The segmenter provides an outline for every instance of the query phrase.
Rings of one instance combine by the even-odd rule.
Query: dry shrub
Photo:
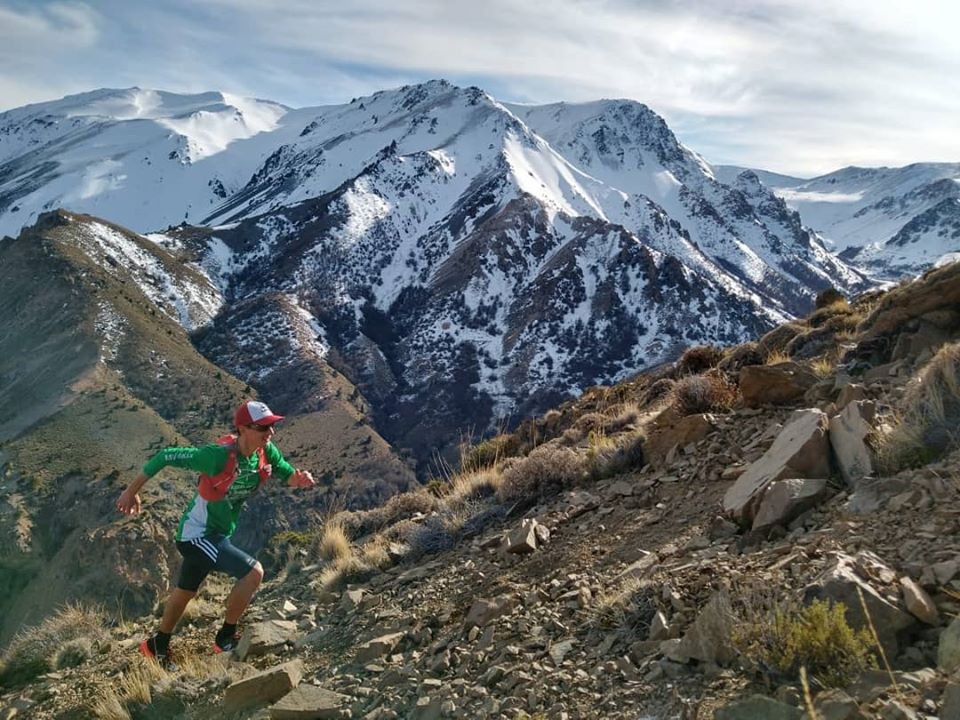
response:
[[[960,438],[960,343],[944,345],[908,386],[890,430],[879,437],[877,450],[879,470],[887,475],[905,468],[925,464],[957,445]]]
[[[92,648],[108,640],[104,615],[98,608],[88,608],[78,604],[69,604],[37,626],[23,630],[14,637],[2,659],[2,668],[0,672],[0,685],[12,686],[28,682],[34,678],[55,668],[59,651],[74,641],[85,639]]]
[[[345,530],[342,518],[334,515],[324,526],[319,547],[319,556],[325,560],[335,560],[348,556],[351,552],[351,546]]]
[[[777,327],[770,331],[760,338],[757,344],[758,352],[765,358],[771,353],[784,350],[788,344],[793,338],[807,330],[806,326],[800,323],[792,322]]]
[[[844,295],[836,289],[831,287],[820,292],[817,296],[815,302],[815,308],[817,310],[840,303],[846,305],[847,301]]]
[[[653,383],[646,389],[641,398],[640,403],[642,407],[646,407],[658,402],[670,396],[675,385],[675,381],[669,378],[663,378]]]
[[[757,343],[751,341],[733,347],[727,350],[723,359],[718,363],[717,367],[721,370],[728,372],[733,372],[738,371],[744,367],[751,365],[761,365],[765,363],[765,357],[760,351]]]
[[[702,375],[695,375],[687,376],[678,380],[672,392],[672,404],[681,416],[714,411],[723,411],[730,410],[738,400],[739,391],[736,385],[727,379],[722,372],[712,372]]]
[[[717,366],[724,356],[723,349],[710,345],[692,347],[686,350],[679,359],[676,366],[677,375],[681,376],[694,374],[701,374]]]
[[[321,572],[319,579],[321,588],[328,591],[341,590],[346,584],[367,579],[377,573],[377,569],[369,565],[360,557],[351,554],[334,561]]]
[[[818,327],[822,326],[829,320],[837,316],[854,314],[854,312],[845,298],[841,299],[827,305],[821,306],[808,316],[806,322],[811,327]]]
[[[572,485],[584,477],[587,468],[585,458],[572,450],[554,443],[550,443],[537,448],[524,458],[503,471],[503,480],[497,492],[497,498],[502,502],[513,502],[554,494],[564,488]]]
[[[489,497],[494,495],[502,482],[502,475],[499,469],[493,467],[470,472],[460,473],[452,477],[444,489],[442,496],[443,504],[449,507],[453,507],[469,501]]]
[[[637,403],[633,402],[626,402],[618,406],[611,409],[611,414],[604,427],[605,432],[614,434],[621,432],[629,426],[635,425],[641,414],[641,409]]]
[[[810,370],[819,378],[823,379],[829,377],[835,373],[837,362],[836,357],[827,355],[816,359],[809,363]]]
[[[742,607],[731,634],[734,645],[743,656],[760,670],[794,679],[799,677],[800,668],[805,667],[808,674],[814,677],[825,687],[845,687],[865,670],[876,665],[873,639],[868,629],[854,630],[847,622],[845,604],[814,599],[810,605],[802,607],[774,602],[770,605],[750,608],[745,615]]]
[[[383,506],[364,511],[340,513],[339,517],[348,536],[354,539],[380,531],[400,520],[412,517],[418,514],[426,515],[436,509],[440,502],[437,496],[423,487],[415,490],[392,496]]]
[[[514,435],[502,433],[472,446],[461,446],[461,471],[470,472],[493,467],[503,458],[518,454],[520,443]]]

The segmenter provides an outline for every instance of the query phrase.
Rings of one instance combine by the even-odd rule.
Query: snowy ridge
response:
[[[127,233],[98,222],[80,223],[80,231],[77,236],[78,244],[93,258],[101,264],[123,269],[154,304],[188,331],[207,323],[218,313],[223,303],[223,297],[206,277],[196,273],[188,273],[171,257],[163,257],[163,251],[145,238]],[[104,328],[117,325],[108,319],[112,316],[109,308],[103,308]]]
[[[380,427],[390,439],[426,455],[460,428],[491,429],[502,419],[537,411],[592,385],[619,380],[651,364],[663,362],[693,343],[738,343],[811,308],[817,291],[833,285],[848,293],[867,286],[863,277],[827,251],[786,204],[748,172],[726,185],[700,156],[681,145],[660,117],[640,103],[616,100],[531,107],[502,104],[482,91],[437,81],[360,97],[345,105],[294,110],[214,93],[181,97],[146,91],[105,91],[0,115],[0,146],[8,136],[21,143],[27,118],[56,118],[26,154],[0,165],[0,221],[14,224],[45,204],[69,197],[85,208],[114,208],[141,232],[201,216],[210,227],[174,227],[127,245],[97,228],[92,250],[129,269],[164,309],[190,329],[207,322],[218,305],[190,295],[201,289],[224,302],[204,353],[250,383],[271,383],[285,371],[308,380],[327,357],[376,404]],[[90,162],[93,143],[70,135],[78,118],[98,142],[110,141],[118,151]],[[203,280],[181,291],[167,258]],[[189,300],[185,308],[170,302],[171,293]],[[138,255],[146,243],[153,247],[152,259]],[[248,322],[270,331],[250,335]],[[267,357],[255,350],[276,347]]]
[[[960,250],[960,214],[956,205],[960,197],[960,163],[919,163],[901,168],[847,168],[809,180],[759,173],[764,182],[793,209],[799,212],[804,224],[815,230],[826,246],[846,260],[883,279],[892,280],[920,273],[938,262],[942,256]],[[729,179],[733,169],[720,167],[718,175]]]

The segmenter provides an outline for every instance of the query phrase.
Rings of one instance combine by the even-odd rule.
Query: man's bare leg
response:
[[[258,561],[246,576],[237,581],[226,602],[225,623],[232,625],[236,625],[249,604],[260,585],[264,574],[263,568]]]
[[[195,591],[184,590],[176,587],[170,595],[165,605],[162,619],[159,627],[159,631],[166,634],[172,634],[178,622],[182,616],[189,602],[196,595]]]

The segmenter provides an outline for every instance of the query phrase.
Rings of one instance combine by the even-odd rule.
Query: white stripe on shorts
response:
[[[189,541],[210,558],[211,561],[215,563],[217,559],[218,552],[216,547],[211,543],[204,539],[200,538]]]

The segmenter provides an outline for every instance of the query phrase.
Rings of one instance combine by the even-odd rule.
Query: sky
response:
[[[850,165],[871,166],[960,161],[960,3],[952,0],[446,0],[33,0],[0,0],[0,111],[98,88],[140,87],[178,92],[223,91],[281,102],[292,107],[338,104],[377,91],[440,77],[461,86],[477,85],[500,101],[539,103],[627,97],[644,103],[664,117],[681,141],[713,163],[741,165],[808,177]]]

